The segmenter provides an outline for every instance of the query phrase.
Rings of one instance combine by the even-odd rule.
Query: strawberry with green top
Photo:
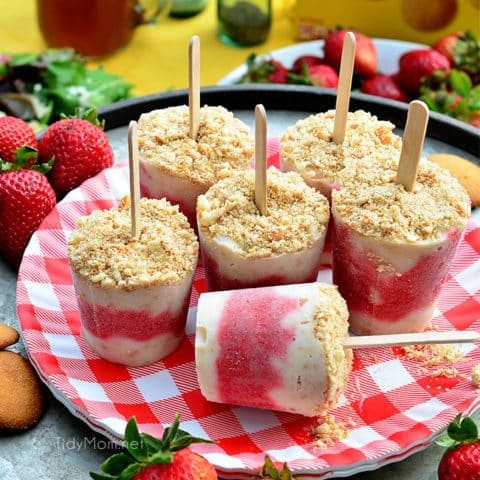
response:
[[[354,73],[363,77],[368,77],[377,73],[378,63],[378,56],[376,48],[371,38],[357,31],[353,31],[356,42],[356,47],[354,61]],[[340,66],[344,39],[349,30],[341,29],[330,33],[325,40],[324,47],[325,62],[339,71]]]
[[[86,180],[108,167],[112,166],[114,158],[113,151],[108,138],[98,122],[96,109],[90,109],[82,116],[78,118],[66,118],[53,123],[44,133],[39,142],[39,156],[45,162],[55,157],[55,163],[48,177],[59,199]]]
[[[480,42],[471,31],[467,31],[448,34],[442,37],[433,45],[433,49],[438,51],[447,57],[450,62],[452,67],[464,71],[472,76],[472,80],[480,80],[478,76],[480,72]]]
[[[194,437],[179,428],[180,418],[178,414],[171,426],[165,429],[161,440],[145,433],[140,433],[134,417],[127,422],[125,433],[125,443],[127,451],[115,454],[104,462],[101,466],[103,473],[90,472],[91,478],[95,480],[214,480],[218,478],[214,467],[202,456],[193,452],[188,448],[191,444],[204,442],[211,443],[210,441]]]
[[[52,162],[36,165],[37,152],[29,146],[17,149],[13,162],[7,162],[0,159],[0,254],[15,270],[19,267],[25,248],[31,236],[43,220],[56,204],[56,195],[44,174],[52,167]]]
[[[480,480],[480,441],[476,424],[470,417],[463,417],[460,413],[447,428],[447,434],[443,437],[436,441],[436,444],[448,448],[440,461],[438,469],[438,480]]]

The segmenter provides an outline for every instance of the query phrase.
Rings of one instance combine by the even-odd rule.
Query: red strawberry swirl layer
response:
[[[452,229],[442,240],[423,242],[416,244],[397,244],[375,239],[369,239],[356,233],[336,216],[335,221],[335,238],[333,250],[333,282],[338,285],[340,292],[346,300],[350,311],[350,323],[352,331],[363,334],[397,333],[423,330],[432,318],[435,301],[438,297],[461,238],[461,232],[457,229]]]

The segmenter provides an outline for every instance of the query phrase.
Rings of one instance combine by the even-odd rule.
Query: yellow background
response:
[[[363,33],[379,38],[391,38],[428,44],[432,44],[441,37],[450,33],[469,29],[475,32],[478,38],[480,31],[480,0],[337,0],[331,1],[309,0],[297,0],[294,17],[294,37],[309,39],[299,34],[302,30],[301,25],[312,26],[321,31],[325,27],[330,28],[338,26],[357,29]],[[402,12],[403,8],[410,12],[410,25],[406,20]],[[434,30],[424,29],[419,26],[440,26]],[[455,11],[454,16],[450,17],[449,13]]]
[[[203,86],[216,84],[219,79],[246,60],[247,56],[253,52],[261,54],[293,43],[293,28],[291,20],[291,0],[273,0],[273,17],[272,28],[267,42],[259,46],[247,48],[237,48],[224,45],[218,38],[217,33],[216,4],[215,0],[208,0],[205,10],[197,16],[187,19],[178,19],[164,18],[154,25],[145,25],[137,28],[132,40],[126,48],[96,63],[102,64],[107,71],[119,74],[135,85],[134,94],[139,95],[161,92],[170,89],[186,88],[188,84],[188,43],[193,34],[199,35],[201,43],[201,82]],[[36,23],[36,0],[0,0],[0,52],[18,53],[23,52],[40,52],[46,48]]]

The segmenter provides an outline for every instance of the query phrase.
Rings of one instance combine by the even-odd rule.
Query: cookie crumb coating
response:
[[[71,266],[80,277],[97,286],[129,290],[164,285],[178,285],[193,272],[196,266],[199,248],[197,239],[185,216],[179,212],[178,206],[173,206],[165,199],[152,199],[142,198],[140,202],[140,233],[138,239],[131,238],[130,197],[124,197],[117,206],[109,210],[97,210],[79,219],[76,230],[72,233],[68,241],[68,255]]]
[[[242,172],[216,183],[203,195],[199,196],[197,203],[197,211],[198,225],[204,235],[211,238],[227,238],[233,242],[240,255],[250,258],[261,258],[288,253],[300,252],[310,247],[325,232],[329,218],[329,207],[327,199],[313,188],[309,187],[297,173],[293,172],[284,173],[271,166],[267,172],[267,215],[261,215],[255,204],[255,179],[253,170]]]
[[[138,124],[138,135],[140,160],[172,176],[186,179],[193,183],[209,186],[218,180],[230,175],[233,171],[248,168],[252,160],[254,151],[254,141],[248,126],[223,107],[217,106],[205,106],[200,109],[200,120],[197,140],[189,138],[189,110],[186,105],[156,110],[141,115]]]
[[[333,131],[335,115],[335,110],[330,110],[324,113],[319,113],[300,120],[294,125],[286,129],[281,138],[280,145],[280,153],[283,163],[291,169],[300,173],[307,182],[322,178],[331,183],[336,183],[339,173],[349,161],[360,158],[381,155],[385,152],[399,152],[401,148],[401,138],[393,132],[394,126],[391,122],[378,120],[376,116],[362,110],[348,112],[345,138],[343,144],[336,144],[333,140]]]
[[[398,158],[392,156],[388,162],[385,158],[381,161],[366,159],[346,167],[341,174],[341,187],[332,192],[333,209],[356,232],[369,237],[380,238],[396,243],[412,243],[440,239],[453,228],[463,230],[471,214],[470,202],[467,192],[448,171],[425,159],[421,159],[413,191],[408,193],[402,185],[396,184],[396,177]]]
[[[345,341],[348,337],[348,319],[349,315],[346,303],[335,285],[327,284],[318,284],[318,289],[320,296],[320,302],[314,313],[313,321],[314,335],[323,345],[325,353],[325,359],[326,375],[328,380],[323,402],[319,408],[318,415],[323,415],[337,404],[340,396],[345,390],[352,364],[353,356],[352,350],[344,348]]]

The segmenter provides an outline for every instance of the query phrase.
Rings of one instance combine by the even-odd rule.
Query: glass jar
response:
[[[170,12],[170,17],[177,18],[186,18],[194,16],[203,11],[207,3],[207,0],[173,0],[172,6]]]
[[[111,54],[128,43],[132,37],[134,29],[139,25],[152,22],[169,11],[171,0],[37,0],[37,16],[39,27],[48,46],[57,48],[71,47],[84,56],[102,56]]]
[[[270,29],[272,16],[271,7],[271,0],[217,0],[217,13],[219,33],[220,39],[226,44],[234,46],[251,46],[263,43],[267,38]]]

